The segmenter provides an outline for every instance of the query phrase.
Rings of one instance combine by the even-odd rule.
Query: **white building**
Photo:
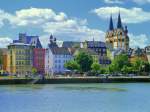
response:
[[[144,49],[146,49],[146,53],[149,64],[150,62],[150,46],[148,46]]]
[[[45,64],[45,70],[46,74],[51,74],[51,75],[59,73],[65,73],[67,70],[64,66],[65,63],[70,60],[74,58],[73,57],[69,51],[68,48],[64,48],[54,47],[55,48],[50,48],[46,49]]]

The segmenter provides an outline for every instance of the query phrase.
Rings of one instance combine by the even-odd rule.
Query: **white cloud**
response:
[[[52,34],[51,33],[55,35],[61,40],[72,40],[76,41],[91,40],[94,36],[95,40],[100,40],[104,41],[104,34],[106,34],[102,31],[97,29],[92,29],[88,27],[88,23],[86,19],[82,19],[69,17],[63,12],[56,12],[51,9],[33,8],[28,8],[30,9],[25,9],[17,10],[17,11],[13,13],[9,13],[2,10],[0,10],[0,26],[2,27],[4,24],[4,20],[7,20],[10,24],[11,26],[19,29],[20,28],[29,28],[33,26],[41,29],[42,35],[47,35],[47,37],[49,37],[48,35]],[[44,38],[42,39],[41,39],[44,43],[45,45],[45,41],[47,42]],[[47,39],[46,37],[45,39]]]
[[[4,24],[4,20],[7,20],[11,25],[16,27],[17,28],[34,26],[42,29],[42,33],[40,37],[43,46],[46,47],[49,40],[49,37],[51,33],[59,40],[58,42],[60,46],[63,40],[77,41],[92,40],[94,36],[95,41],[96,40],[105,41],[105,32],[102,31],[97,29],[93,29],[88,27],[88,23],[86,19],[73,18],[66,16],[68,15],[63,12],[59,12],[57,13],[52,10],[53,9],[47,9],[32,8],[28,9],[24,9],[16,11],[14,14],[6,12],[2,10],[0,10],[0,24],[1,28]],[[127,9],[118,7],[101,7],[103,8],[95,9],[93,12],[97,14],[102,18],[106,19],[112,11],[113,15],[117,15],[118,14],[118,10],[120,9],[123,20],[125,22],[129,23],[134,21],[135,22],[141,22],[142,18],[144,17],[143,21],[150,20],[150,16],[149,12],[144,12],[142,9],[138,8]],[[132,46],[136,46],[139,45],[143,47],[148,44],[148,38],[146,35],[142,34],[138,36],[139,35],[136,35],[130,34],[131,44]],[[0,47],[4,47],[12,41],[13,40],[7,37],[1,38],[0,39],[0,43],[1,43]]]
[[[122,20],[124,23],[140,23],[148,21],[150,21],[150,12],[147,12],[145,11],[141,8],[134,7],[130,9],[125,8],[121,7],[117,7],[117,6],[115,7],[103,7],[92,10],[93,13],[97,14],[100,18],[104,19],[108,19],[111,13],[112,15],[113,13],[113,17],[116,18],[117,18],[118,13],[119,11],[121,12]]]
[[[121,4],[131,2],[141,5],[145,4],[150,3],[150,0],[104,0],[105,3],[110,4]]]
[[[148,3],[150,3],[150,0],[133,0],[133,2],[134,2],[141,5]]]
[[[9,14],[11,15],[11,16],[9,20],[12,25],[24,26],[29,25],[39,25],[46,24],[44,23],[51,21],[56,22],[65,21],[63,20],[67,19],[67,15],[65,13],[61,12],[57,14],[51,9],[45,9],[35,8],[31,8],[29,9],[24,9],[17,11],[16,12],[14,15]]]
[[[149,39],[147,35],[143,34],[137,35],[129,34],[130,40],[130,47],[142,47],[143,48],[147,46],[148,45],[150,45]]]
[[[4,48],[6,48],[8,44],[9,46],[9,43],[12,43],[12,39],[8,37],[0,37],[0,48],[6,47]]]
[[[112,4],[122,4],[123,2],[123,0],[104,0],[105,3]]]

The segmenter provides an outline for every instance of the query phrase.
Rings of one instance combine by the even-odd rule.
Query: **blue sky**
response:
[[[136,46],[145,47],[146,45],[150,45],[150,33],[149,29],[150,23],[150,0],[6,0],[0,3],[0,47],[4,47],[10,42],[14,39],[18,39],[18,33],[26,33],[29,35],[39,35],[41,41],[44,46],[47,44],[49,36],[52,33],[60,42],[66,40],[81,41],[88,40],[92,40],[93,36],[96,40],[105,41],[105,32],[107,31],[108,27],[110,14],[112,13],[114,22],[114,26],[116,26],[116,20],[119,10],[121,14],[123,24],[128,26],[130,39],[130,46],[133,47],[138,47]]]

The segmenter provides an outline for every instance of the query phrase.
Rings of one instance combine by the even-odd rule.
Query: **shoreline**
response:
[[[150,77],[113,77],[107,78],[103,77],[99,78],[101,77],[60,77],[62,78],[57,78],[43,79],[45,80],[39,79],[0,79],[0,85],[7,85],[22,84],[71,84],[86,83],[141,83],[145,82],[146,83],[150,83]]]

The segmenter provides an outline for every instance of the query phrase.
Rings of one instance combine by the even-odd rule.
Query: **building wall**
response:
[[[6,72],[10,73],[10,57],[9,53],[5,53],[4,55],[3,53],[3,70]]]
[[[146,53],[149,64],[150,62],[150,46],[148,46],[144,49],[146,49]]]
[[[50,51],[52,50],[48,49],[46,50],[45,61],[45,70],[46,74],[52,74],[59,73],[63,73],[67,70],[64,66],[65,63],[70,60],[74,58],[73,57],[72,55],[55,55]]]
[[[34,48],[33,51],[33,67],[37,69],[38,73],[40,73],[44,74],[45,69],[44,71],[45,67],[45,49],[39,48]]]
[[[129,38],[126,33],[123,29],[116,29],[112,31],[108,31],[106,34],[106,43],[110,46],[108,47],[113,47],[111,48],[110,49],[114,48],[112,49],[116,49],[120,48],[125,50],[126,52],[129,48]]]
[[[45,73],[48,74],[52,74],[53,72],[53,68],[52,70],[53,66],[53,59],[54,61],[53,57],[54,58],[50,49],[46,49],[45,56]]]
[[[145,55],[141,55],[143,56],[131,56],[129,59],[131,63],[134,63],[137,59],[137,58],[144,61],[148,61],[147,56]]]
[[[53,64],[54,63],[53,67],[54,71],[52,72],[57,73],[65,73],[66,69],[67,70],[64,66],[65,63],[70,60],[74,58],[70,55],[54,55],[54,59],[53,62],[54,60]]]
[[[8,48],[10,55],[10,73],[12,74],[16,74],[21,75],[23,76],[27,74],[31,74],[32,66],[32,55],[33,57],[32,50],[32,46],[28,45],[9,45]]]

